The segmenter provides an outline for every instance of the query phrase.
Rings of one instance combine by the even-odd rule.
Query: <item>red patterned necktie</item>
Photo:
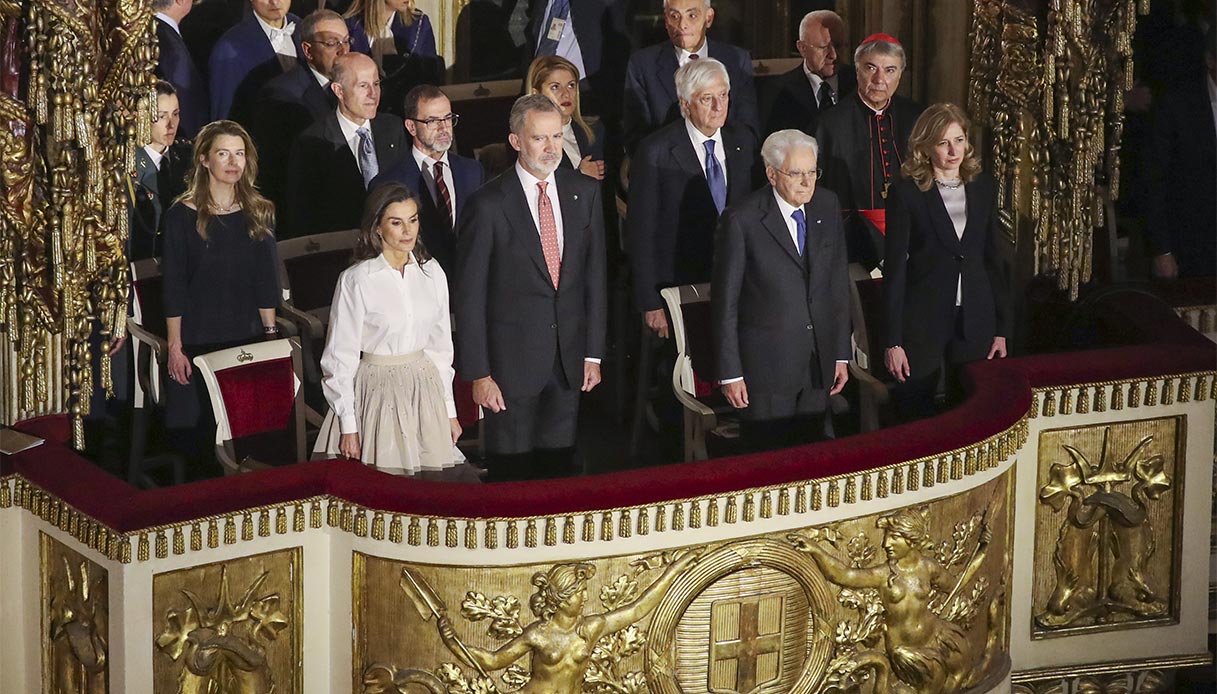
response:
[[[433,176],[438,194],[442,203],[443,211],[450,227],[455,227],[452,208],[451,195],[443,176],[443,167],[444,165],[442,161],[435,161],[433,168]]]
[[[555,289],[559,286],[560,259],[560,253],[557,234],[557,228],[551,202],[546,192],[548,182],[538,182],[538,214],[541,244],[546,264]]]

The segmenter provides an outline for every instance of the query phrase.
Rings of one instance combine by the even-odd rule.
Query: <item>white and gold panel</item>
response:
[[[109,691],[109,589],[108,572],[100,565],[43,532],[39,532],[42,618],[42,691],[46,694],[105,694]]]

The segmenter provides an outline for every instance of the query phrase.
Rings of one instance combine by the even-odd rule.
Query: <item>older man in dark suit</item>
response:
[[[338,101],[338,108],[328,116],[305,129],[292,147],[286,184],[286,209],[281,210],[284,230],[281,236],[294,237],[355,228],[359,226],[367,188],[381,170],[394,167],[407,152],[405,132],[400,119],[386,114],[377,114],[380,98],[379,76],[375,61],[362,53],[349,53],[335,60],[330,85]]]
[[[459,223],[462,211],[470,196],[485,181],[485,172],[480,162],[451,152],[458,115],[453,113],[450,100],[439,88],[432,85],[418,85],[406,94],[404,104],[405,126],[413,138],[413,144],[408,155],[401,158],[397,166],[383,172],[371,183],[373,188],[385,182],[396,181],[403,183],[419,194],[421,223],[420,238],[427,249],[445,271],[451,285],[455,284],[456,272],[456,240],[454,230]]]
[[[676,70],[691,61],[708,58],[714,59],[725,65],[733,94],[729,122],[746,129],[755,142],[760,132],[759,117],[750,55],[746,50],[707,38],[706,33],[713,22],[714,12],[710,0],[664,0],[664,15],[669,41],[643,48],[630,56],[626,75],[623,131],[627,149],[633,151],[642,138],[666,124],[680,119],[677,90],[674,77]]]
[[[252,116],[252,111],[258,91],[271,79],[293,68],[302,57],[300,39],[295,30],[300,18],[288,12],[289,0],[250,0],[252,10],[238,23],[223,34],[213,47],[209,59],[210,111],[212,119],[231,119],[247,124]]]
[[[833,33],[844,33],[842,19],[832,10],[816,10],[805,15],[800,24],[796,47],[803,60],[797,67],[773,80],[765,101],[763,122],[765,135],[785,129],[798,129],[812,136],[816,131],[820,115],[856,90],[856,79],[852,70],[839,70],[839,56]]]
[[[332,114],[337,106],[337,99],[330,87],[330,74],[336,59],[349,52],[350,38],[346,24],[340,15],[330,10],[316,10],[300,22],[297,31],[301,37],[301,46],[305,59],[290,70],[272,79],[260,90],[249,130],[258,148],[259,160],[258,185],[264,195],[280,206],[285,205],[284,190],[288,158],[292,144],[304,129]]]
[[[769,136],[761,149],[769,184],[728,209],[719,224],[711,299],[719,379],[726,399],[740,411],[745,439],[757,450],[794,445],[813,440],[825,430],[811,420],[827,411],[827,396],[840,392],[848,379],[847,363],[850,357],[850,328],[847,259],[840,210],[835,193],[815,186],[819,175],[815,140],[798,130],[784,130]]]
[[[684,119],[666,126],[642,140],[632,162],[627,230],[635,299],[647,326],[661,337],[668,337],[668,324],[659,292],[664,287],[710,281],[713,259],[713,231],[723,209],[752,191],[753,148],[751,134],[726,122],[733,88],[725,66],[710,58],[687,63],[675,73]]]
[[[516,165],[472,194],[459,224],[455,313],[458,374],[473,382],[473,398],[485,411],[485,434],[492,479],[563,475],[571,469],[580,391],[589,392],[601,381],[600,361],[604,352],[606,321],[606,279],[603,212],[598,182],[575,171],[557,168],[562,155],[562,117],[557,107],[543,95],[522,96],[511,109],[509,144],[519,153]]]
[[[181,34],[180,24],[193,8],[193,0],[154,0],[153,7],[156,13],[156,33],[159,50],[158,60],[155,71],[157,77],[173,85],[181,110],[181,123],[180,132],[183,138],[193,138],[202,126],[210,121],[209,111],[210,107],[205,83]]]

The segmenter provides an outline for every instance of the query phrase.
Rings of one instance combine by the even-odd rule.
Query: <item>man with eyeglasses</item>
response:
[[[766,135],[785,129],[797,129],[809,134],[815,134],[820,115],[856,90],[856,80],[851,69],[843,71],[838,63],[840,56],[834,36],[845,34],[843,20],[832,10],[816,10],[805,15],[800,24],[796,47],[803,60],[797,67],[773,80],[765,102],[764,131]]]
[[[894,37],[881,33],[870,36],[859,45],[854,55],[858,91],[821,116],[816,133],[824,176],[822,185],[838,194],[846,219],[846,237],[849,248],[849,260],[870,269],[877,268],[883,258],[887,189],[900,175],[913,125],[924,109],[922,105],[896,94],[906,63],[904,48]]]
[[[388,114],[378,114],[380,99],[380,78],[376,63],[366,54],[351,52],[334,59],[330,87],[337,99],[337,108],[304,130],[293,144],[288,164],[284,207],[279,210],[282,221],[280,239],[356,228],[360,225],[363,206],[370,183],[381,171],[394,167],[407,152],[405,132],[401,120]]]
[[[407,93],[404,100],[405,128],[414,140],[409,155],[402,158],[396,167],[381,172],[372,182],[371,188],[390,181],[400,182],[419,193],[421,205],[420,214],[421,227],[420,236],[425,247],[444,270],[451,287],[456,277],[455,255],[457,242],[454,232],[465,203],[472,192],[481,186],[485,179],[485,172],[480,162],[451,152],[459,116],[452,111],[450,99],[438,88],[432,85],[418,85]]]
[[[748,130],[755,146],[760,130],[759,116],[750,54],[745,49],[706,38],[715,16],[711,0],[664,0],[663,6],[665,25],[670,40],[641,49],[630,56],[626,71],[623,131],[627,150],[632,152],[643,138],[666,124],[679,120],[681,116],[674,76],[676,70],[690,62],[709,58],[720,62],[728,74],[732,89],[731,122]]]
[[[269,81],[259,93],[256,109],[249,129],[258,149],[259,157],[258,185],[262,192],[279,207],[283,206],[287,159],[292,143],[309,126],[333,113],[339,102],[330,87],[329,75],[337,58],[349,52],[350,38],[345,21],[335,12],[323,9],[315,11],[300,22],[301,48],[306,60],[287,72]]]
[[[787,129],[768,136],[761,149],[768,184],[729,208],[721,218],[717,232],[711,306],[718,375],[724,396],[740,413],[744,442],[756,451],[808,443],[831,433],[831,422],[824,419],[829,396],[839,393],[848,379],[847,363],[850,358],[850,321],[847,265],[840,208],[835,193],[817,186],[819,175],[817,141],[799,130]]]

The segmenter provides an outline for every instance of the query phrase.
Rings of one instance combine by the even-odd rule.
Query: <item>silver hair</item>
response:
[[[561,115],[559,108],[547,97],[542,94],[530,94],[518,98],[513,104],[509,118],[509,128],[510,132],[518,135],[522,134],[526,117],[529,112],[555,113]]]
[[[837,13],[831,10],[815,10],[806,14],[800,22],[798,30],[798,39],[802,41],[802,38],[807,32],[810,25],[814,23],[818,23],[829,29],[831,34],[831,26],[834,24],[843,28],[844,26],[844,21]]]
[[[880,55],[893,56],[900,60],[902,71],[906,66],[906,57],[905,52],[902,46],[885,40],[874,40],[869,42],[865,42],[861,44],[855,49],[854,56],[854,62],[855,66],[860,66],[864,57],[872,53]]]
[[[704,0],[703,5],[705,9],[712,9],[712,0]],[[668,7],[670,0],[664,0],[663,4],[663,8],[666,10]]]
[[[677,70],[674,77],[677,93],[680,100],[689,102],[695,94],[703,89],[717,78],[721,78],[729,90],[731,85],[729,75],[724,65],[716,59],[706,57],[698,60],[691,60]]]
[[[818,143],[814,138],[797,129],[788,129],[775,132],[767,137],[762,146],[761,151],[762,158],[766,166],[776,169],[780,169],[791,152],[798,148],[809,148],[818,162]]]

